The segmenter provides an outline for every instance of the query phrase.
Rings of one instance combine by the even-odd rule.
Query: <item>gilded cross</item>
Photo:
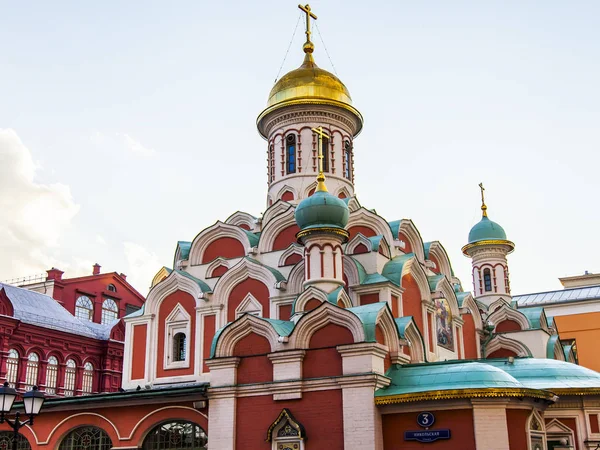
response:
[[[482,205],[481,208],[483,212],[483,216],[486,217],[487,217],[487,207],[485,204],[484,193],[485,189],[482,182],[479,185],[481,192]]]
[[[310,28],[310,19],[311,17],[316,20],[317,16],[312,12],[309,4],[304,5],[306,6],[298,5],[298,6],[306,15],[306,30],[307,42],[311,42],[310,37],[311,33]]]

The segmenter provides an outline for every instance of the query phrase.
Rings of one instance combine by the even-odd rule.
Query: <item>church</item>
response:
[[[502,227],[489,218],[482,185],[481,221],[472,227],[462,252],[472,260],[473,292],[454,275],[449,256],[440,241],[424,242],[411,219],[383,218],[354,195],[354,152],[362,151],[356,139],[363,126],[363,118],[341,80],[316,65],[310,25],[317,17],[306,4],[306,39],[302,65],[278,79],[257,119],[258,132],[266,140],[268,189],[264,214],[256,215],[240,210],[202,230],[190,241],[178,241],[172,266],[162,268],[155,277],[144,307],[126,317],[122,392],[48,400],[33,426],[22,428],[21,448],[106,450],[111,449],[393,450],[410,449],[519,450],[600,449],[600,374],[577,364],[573,347],[562,343],[543,307],[520,309],[511,296],[507,257],[515,248]]]

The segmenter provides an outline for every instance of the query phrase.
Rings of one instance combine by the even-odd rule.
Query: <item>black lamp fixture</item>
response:
[[[5,422],[13,429],[14,433],[12,446],[13,450],[17,450],[19,433],[19,429],[26,425],[33,425],[34,417],[38,415],[42,407],[45,400],[44,394],[38,390],[37,386],[33,386],[32,390],[27,392],[22,395],[25,414],[30,417],[24,421],[19,420],[21,414],[18,410],[15,414],[15,418],[11,420],[6,415],[10,414],[14,402],[17,396],[17,392],[14,388],[10,387],[7,381],[0,389],[0,424]]]

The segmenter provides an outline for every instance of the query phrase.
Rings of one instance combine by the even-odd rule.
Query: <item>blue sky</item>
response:
[[[264,210],[266,195],[265,143],[255,130],[255,118],[263,108],[300,14],[295,1],[233,2],[50,2],[0,2],[0,130],[0,206],[4,223],[0,227],[0,279],[29,275],[57,264],[71,276],[89,272],[96,261],[105,269],[128,273],[134,285],[145,294],[152,275],[161,265],[171,265],[176,240],[190,240],[204,228],[240,209],[257,215]],[[471,226],[480,219],[478,182],[485,183],[490,218],[502,224],[517,248],[509,260],[514,294],[559,288],[558,277],[600,270],[598,261],[600,213],[594,202],[600,187],[597,173],[600,145],[600,27],[600,3],[579,1],[439,1],[415,2],[318,1],[311,4],[335,68],[365,118],[364,130],[355,142],[356,189],[360,202],[389,219],[412,218],[425,240],[441,240],[466,288],[471,289],[469,261],[460,252]],[[303,35],[301,22],[281,74],[301,64]],[[314,36],[317,64],[333,71],[318,34]]]

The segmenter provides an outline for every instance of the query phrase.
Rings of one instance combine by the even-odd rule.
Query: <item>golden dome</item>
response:
[[[307,53],[303,63],[298,69],[293,70],[282,77],[275,85],[270,92],[267,106],[270,107],[277,104],[291,102],[298,103],[297,100],[316,100],[320,99],[343,103],[349,105],[353,104],[349,92],[345,85],[334,75],[329,72],[318,67],[315,63],[311,53]]]

